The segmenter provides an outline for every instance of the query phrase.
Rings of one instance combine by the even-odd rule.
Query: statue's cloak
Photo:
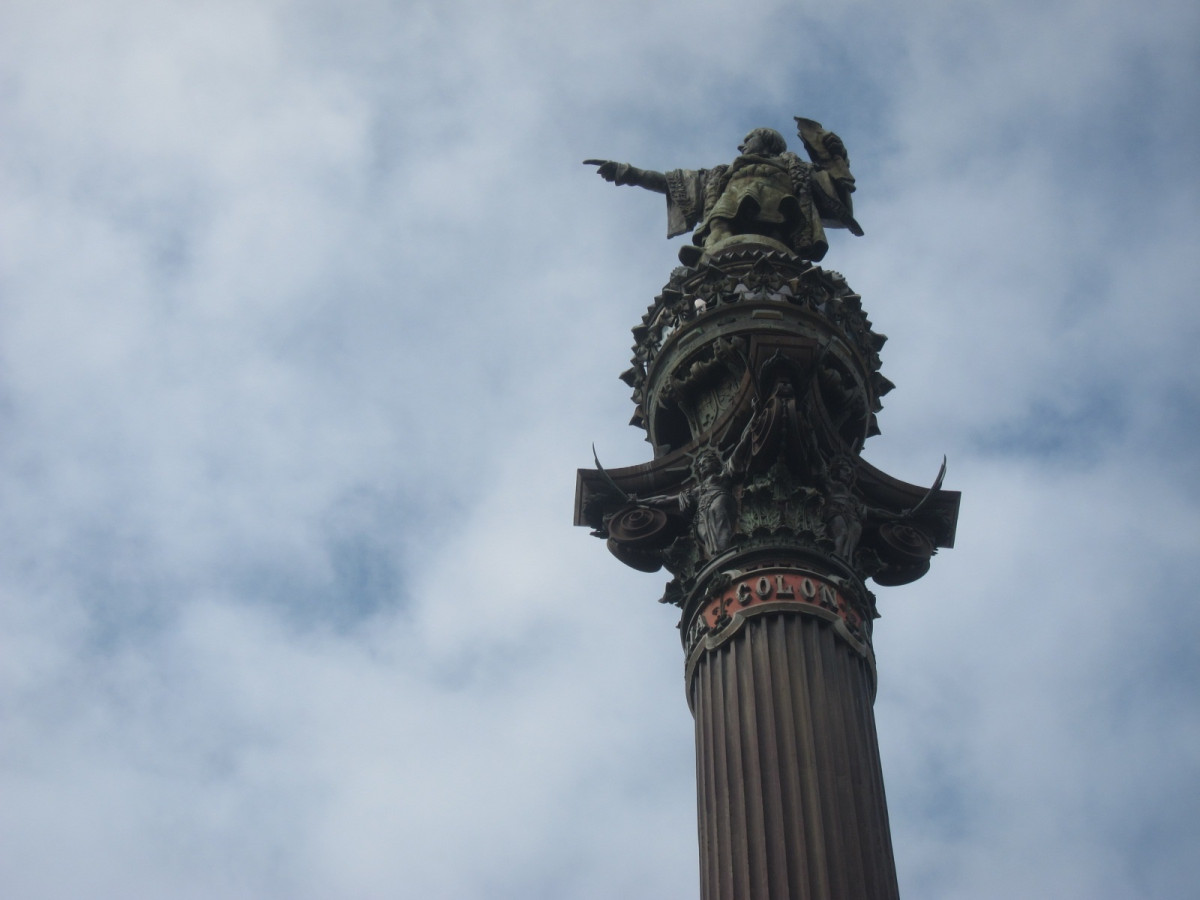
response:
[[[744,154],[730,164],[701,170],[675,169],[665,173],[669,239],[695,229],[695,242],[703,247],[712,222],[718,219],[730,222],[734,233],[778,234],[796,252],[808,259],[821,260],[828,248],[823,226],[857,228],[849,209],[849,196],[829,174],[789,152],[771,157]]]

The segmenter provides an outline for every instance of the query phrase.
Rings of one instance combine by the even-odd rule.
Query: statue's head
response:
[[[833,480],[849,486],[854,483],[856,474],[854,465],[850,458],[843,455],[834,460],[829,471]]]
[[[796,395],[795,387],[790,377],[784,376],[780,376],[774,385],[771,396],[777,396],[785,400],[794,399]]]
[[[698,477],[703,478],[719,474],[722,469],[722,464],[720,456],[713,450],[709,449],[703,451],[695,458],[694,469]]]
[[[748,133],[739,148],[740,153],[765,156],[773,156],[781,154],[787,150],[786,141],[780,133],[774,129],[762,127],[754,129]]]

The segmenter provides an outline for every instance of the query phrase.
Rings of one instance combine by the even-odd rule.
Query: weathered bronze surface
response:
[[[667,196],[669,238],[694,230],[695,246],[682,249],[681,262],[692,263],[701,258],[703,251],[714,252],[735,236],[756,235],[812,261],[822,259],[828,248],[824,227],[847,228],[859,236],[863,232],[853,217],[851,195],[856,189],[845,148],[839,137],[812,120],[796,117],[798,132],[811,163],[788,151],[784,137],[772,128],[757,128],[748,133],[738,149],[740,155],[731,163],[704,170],[676,169],[664,173],[607,160],[587,160],[604,179],[619,185],[635,185]]]
[[[895,876],[871,705],[876,687],[872,627],[877,602],[866,582],[896,586],[922,577],[938,547],[952,547],[960,495],[940,489],[945,465],[931,488],[901,482],[868,465],[860,455],[891,384],[880,372],[883,343],[842,274],[814,265],[828,250],[824,228],[839,227],[863,234],[851,212],[854,181],[842,140],[810,119],[795,118],[810,162],[788,152],[779,132],[759,128],[746,136],[733,163],[709,169],[656,172],[606,160],[589,160],[606,180],[667,194],[669,234],[694,230],[694,245],[682,249],[678,266],[635,329],[632,364],[621,376],[633,391],[633,424],[645,430],[655,458],[645,464],[614,470],[579,470],[575,523],[590,526],[618,559],[640,570],[671,572],[662,601],[678,605],[689,702],[696,717],[703,898],[895,897]]]

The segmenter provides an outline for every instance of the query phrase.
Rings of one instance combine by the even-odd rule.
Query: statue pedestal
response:
[[[778,251],[785,254],[791,254],[789,248],[780,241],[766,236],[749,233],[732,235],[705,248],[694,245],[682,245],[678,254],[680,261],[687,266],[695,266],[729,249],[756,247]]]

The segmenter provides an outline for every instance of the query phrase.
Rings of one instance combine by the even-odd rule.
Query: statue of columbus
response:
[[[864,233],[853,216],[851,195],[855,187],[844,145],[838,136],[811,119],[796,117],[799,136],[811,161],[805,161],[788,150],[782,134],[770,128],[757,128],[748,133],[738,149],[740,154],[731,164],[700,170],[681,169],[659,172],[609,160],[589,159],[584,164],[596,165],[602,178],[619,185],[633,185],[667,195],[668,238],[692,231],[694,245],[681,248],[680,259],[690,265],[739,236],[754,235],[776,243],[808,260],[820,261],[828,249],[824,227],[846,228],[856,235]]]

